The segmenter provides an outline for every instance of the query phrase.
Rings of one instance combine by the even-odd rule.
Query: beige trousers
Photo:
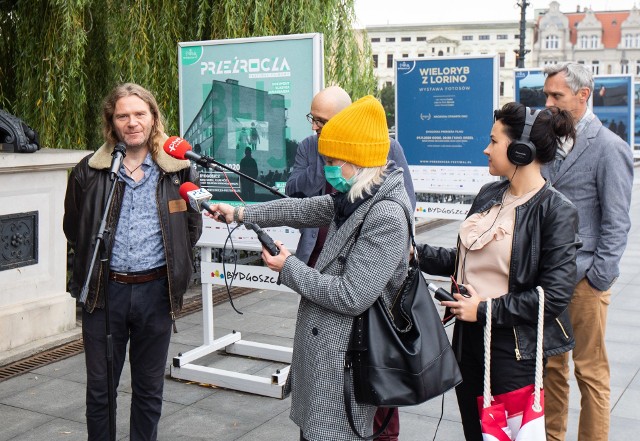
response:
[[[610,396],[610,372],[605,343],[605,335],[607,308],[610,303],[610,291],[599,291],[591,287],[585,278],[577,284],[569,308],[569,313],[576,344],[572,352],[576,378],[581,394],[581,408],[578,432],[578,441],[607,441],[609,432]],[[544,381],[545,405],[545,416],[548,441],[564,441],[567,427],[569,400],[569,352],[548,359]]]

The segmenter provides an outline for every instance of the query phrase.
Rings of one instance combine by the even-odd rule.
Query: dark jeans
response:
[[[107,290],[109,297],[110,327],[113,343],[113,364],[114,386],[117,390],[125,359],[127,343],[130,342],[129,355],[132,393],[130,423],[130,441],[157,440],[157,428],[161,413],[164,376],[172,325],[168,295],[167,277],[141,284],[122,284],[110,281]],[[105,316],[105,309],[97,309],[90,314],[83,310],[82,324],[87,374],[86,412],[88,440],[109,440],[109,422],[106,351]]]
[[[456,389],[456,393],[466,441],[482,441],[477,398],[483,395],[484,365],[484,327],[476,323],[458,322],[454,331],[454,349],[456,346],[462,330],[462,357],[459,364],[462,375],[463,381]],[[491,354],[491,389],[492,395],[496,395],[519,389],[534,382],[535,376],[535,360],[517,360],[515,356],[515,338],[513,328],[497,328],[493,326],[492,331]]]

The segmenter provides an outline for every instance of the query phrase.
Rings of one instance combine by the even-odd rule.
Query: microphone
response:
[[[114,146],[114,150],[112,154],[113,157],[109,174],[111,181],[115,180],[118,172],[125,156],[126,156],[126,146],[124,142],[119,142]]]
[[[258,239],[261,243],[268,251],[273,257],[279,254],[280,250],[275,244],[272,238],[257,225],[249,222],[244,222],[244,225],[248,227],[254,231],[257,235]]]
[[[206,168],[213,168],[214,170],[221,171],[221,169],[217,166],[211,166],[211,163],[214,162],[213,158],[195,153],[192,149],[192,146],[183,138],[176,136],[172,136],[166,140],[163,147],[165,152],[174,158],[183,160],[188,159],[193,161]]]
[[[435,284],[431,283],[428,284],[428,289],[433,292],[434,292],[434,296],[437,300],[442,301],[453,301],[453,302],[457,301],[449,292],[442,288],[437,287]]]
[[[199,212],[205,210],[218,218],[222,222],[226,223],[226,220],[223,215],[216,212],[211,209],[208,203],[212,197],[212,194],[206,190],[199,187],[191,182],[185,182],[180,186],[179,191],[182,198],[189,203],[192,208]]]

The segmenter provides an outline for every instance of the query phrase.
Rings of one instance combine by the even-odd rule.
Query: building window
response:
[[[386,84],[386,87],[392,87],[393,83],[390,81],[388,81],[384,84]]]
[[[630,48],[634,46],[634,44],[635,40],[633,35],[631,34],[625,34],[623,38],[624,40],[624,47],[626,48]]]
[[[371,37],[371,42],[374,43],[380,42],[380,38],[378,37],[373,37],[372,39]]]
[[[442,50],[441,49],[438,53],[438,56],[443,56],[444,54]]]
[[[422,37],[418,37],[417,36],[416,41],[420,42],[424,42],[426,41],[426,37],[424,36],[420,36]]]
[[[375,54],[373,56],[373,67],[376,68],[378,67],[378,56],[379,55]]]
[[[463,35],[462,38],[463,41],[472,41],[473,39],[473,35]]]
[[[411,37],[402,37],[401,40],[403,42],[409,42],[411,41]]]
[[[388,68],[392,68],[393,66],[393,54],[388,54],[387,57],[387,66]]]
[[[621,61],[621,73],[624,74],[629,74],[629,61],[625,59],[624,59],[622,60]]]
[[[500,52],[499,55],[499,66],[502,68],[506,67],[505,66],[505,54],[504,52]]]
[[[395,37],[388,37],[384,40],[387,42],[395,42]]]
[[[599,39],[597,35],[592,35],[590,39],[591,45],[590,43],[590,48],[595,49],[597,49],[599,45]]]
[[[588,37],[584,35],[581,35],[579,39],[579,47],[582,49],[587,49],[588,47]]]
[[[479,38],[479,40],[489,40],[490,38],[490,36],[488,35],[480,35]]]
[[[447,47],[446,50],[447,53],[450,53],[450,47]]]
[[[404,58],[408,58],[409,56],[409,54],[405,53],[403,53],[402,56]]]
[[[640,60],[637,60],[636,63],[636,75],[640,75]]]
[[[557,35],[550,35],[545,38],[545,49],[558,49],[559,47],[559,39]]]
[[[422,58],[423,56],[424,58],[424,53],[418,53],[418,57]]]
[[[636,48],[640,48],[640,34],[635,34],[635,46]]]
[[[498,34],[496,38],[498,39],[496,40],[506,40],[508,39],[508,35],[506,34]]]
[[[432,47],[432,54],[435,54],[435,47]]]
[[[504,83],[505,82],[501,81],[499,87],[499,92],[500,96],[504,96]]]
[[[592,74],[597,75],[599,74],[599,61],[595,60],[593,61],[592,62]]]
[[[520,39],[520,35],[518,34],[514,34],[514,39],[518,40]]]

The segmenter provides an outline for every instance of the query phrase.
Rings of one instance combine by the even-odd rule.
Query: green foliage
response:
[[[102,142],[100,123],[102,99],[117,83],[129,81],[139,83],[153,92],[167,118],[167,133],[178,133],[178,42],[320,32],[324,34],[325,84],[341,84],[355,99],[375,91],[370,45],[365,35],[363,40],[352,28],[354,21],[354,0],[198,0],[133,0],[124,2],[112,0],[0,0],[0,86],[0,106],[21,118],[39,132],[42,145],[46,147],[85,149],[98,147]]]
[[[380,92],[380,100],[382,105],[385,110],[387,121],[388,128],[395,125],[395,86],[393,85],[386,84]]]

